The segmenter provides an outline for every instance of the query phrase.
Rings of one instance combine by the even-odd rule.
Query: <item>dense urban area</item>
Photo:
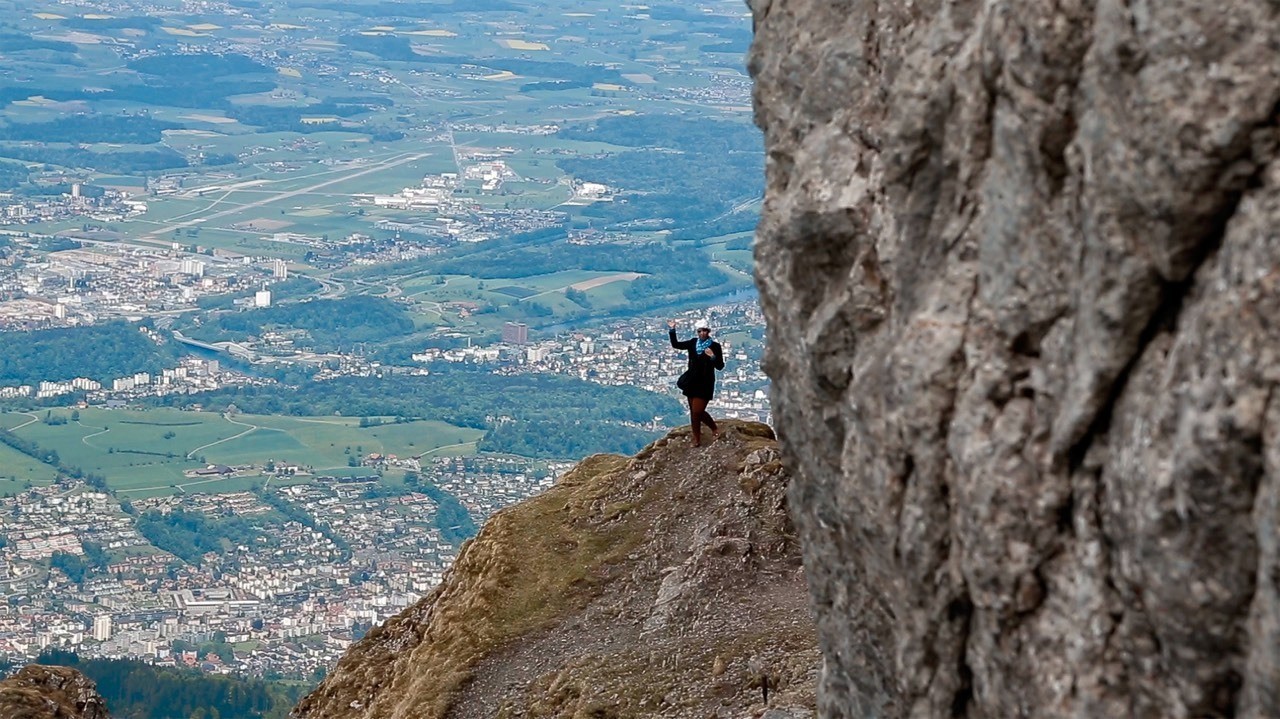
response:
[[[570,1],[424,4],[228,1],[162,5],[122,2],[8,2],[0,47],[0,467],[0,658],[19,665],[52,651],[308,685],[324,675],[354,640],[433,590],[468,537],[492,514],[549,486],[584,456],[600,451],[632,453],[686,420],[675,382],[688,360],[667,341],[667,320],[675,318],[681,338],[708,322],[726,352],[713,409],[715,416],[769,421],[763,321],[752,283],[752,240],[763,171],[742,56],[751,30],[741,1],[584,7]]]

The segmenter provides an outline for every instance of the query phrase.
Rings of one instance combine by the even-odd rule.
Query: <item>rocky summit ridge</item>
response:
[[[353,645],[322,684],[293,710],[294,719],[423,719],[450,717],[812,716],[819,655],[799,551],[787,508],[787,478],[772,429],[763,424],[726,421],[721,438],[697,450],[691,446],[687,428],[672,432],[631,458],[603,454],[587,458],[545,493],[495,514],[466,546],[439,588]]]

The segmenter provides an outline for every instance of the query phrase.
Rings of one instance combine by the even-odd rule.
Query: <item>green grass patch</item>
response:
[[[350,458],[379,454],[446,456],[472,454],[483,432],[437,421],[393,422],[362,427],[360,418],[238,415],[229,420],[214,412],[195,412],[166,408],[137,410],[79,409],[80,422],[52,425],[36,421],[14,432],[19,438],[37,442],[42,450],[56,450],[62,464],[105,476],[110,487],[133,497],[171,495],[179,484],[186,492],[223,492],[249,489],[266,479],[256,473],[223,478],[187,477],[184,472],[202,467],[203,463],[264,466],[268,460],[310,466],[323,473],[368,473],[370,469],[349,467]],[[53,468],[0,444],[0,492],[5,491],[4,484],[11,475],[19,486],[28,479],[39,484],[53,479]],[[0,426],[16,427],[30,420],[25,414],[0,413]],[[53,410],[51,416],[67,418],[71,410]]]

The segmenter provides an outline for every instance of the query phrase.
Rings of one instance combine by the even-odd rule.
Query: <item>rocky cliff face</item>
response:
[[[698,450],[690,447],[687,429],[676,431],[633,458],[599,455],[587,459],[544,494],[496,514],[466,547],[438,590],[353,645],[327,679],[293,711],[297,719],[427,719],[437,717],[740,717],[764,711],[766,694],[775,717],[812,716],[819,656],[796,542],[785,504],[786,478],[771,429],[763,425],[725,421],[723,438]]]
[[[823,716],[1280,717],[1280,336],[1280,163],[1277,158],[1280,88],[1280,6],[1272,0],[1065,0],[1061,2],[750,0],[757,35],[750,55],[758,122],[766,133],[768,189],[755,258],[771,338],[767,364],[785,460],[796,476],[792,492],[825,660],[820,699]]]
[[[73,669],[55,666],[27,665],[14,675],[0,682],[0,717],[7,719],[110,719],[104,701],[98,694],[94,683]]]

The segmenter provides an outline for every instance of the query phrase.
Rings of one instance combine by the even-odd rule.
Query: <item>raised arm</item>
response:
[[[696,339],[691,339],[684,341],[678,341],[676,333],[676,321],[673,319],[668,321],[670,343],[673,348],[683,350],[689,350],[696,348]]]

